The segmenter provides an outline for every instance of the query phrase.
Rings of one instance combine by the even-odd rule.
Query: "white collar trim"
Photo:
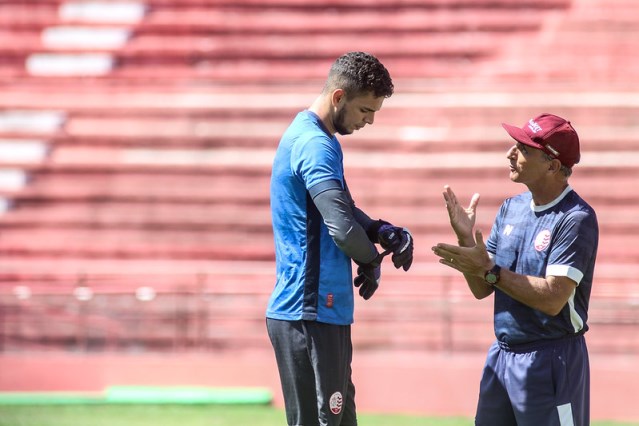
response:
[[[572,189],[570,185],[568,185],[560,195],[555,199],[549,203],[544,205],[540,205],[540,206],[535,205],[533,200],[530,201],[531,210],[535,212],[541,212],[551,208],[558,204],[559,202],[563,200],[568,193],[572,191]]]

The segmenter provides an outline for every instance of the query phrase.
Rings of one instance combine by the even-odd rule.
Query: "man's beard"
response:
[[[345,135],[353,133],[353,131],[346,128],[344,123],[345,123],[346,110],[343,106],[337,113],[333,121],[334,127],[337,133],[341,135]]]

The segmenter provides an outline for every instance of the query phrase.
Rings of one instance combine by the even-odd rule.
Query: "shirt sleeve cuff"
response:
[[[567,277],[579,284],[583,277],[583,273],[579,270],[573,267],[566,265],[549,265],[546,269],[546,276],[562,276]]]

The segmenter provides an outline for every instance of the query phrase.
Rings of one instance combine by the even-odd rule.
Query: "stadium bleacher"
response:
[[[451,238],[440,192],[449,183],[464,199],[481,192],[479,225],[487,230],[502,199],[524,189],[508,182],[505,155],[509,140],[498,123],[521,123],[545,109],[571,119],[582,138],[583,158],[570,183],[598,210],[601,233],[598,270],[591,306],[593,351],[631,352],[639,349],[639,284],[633,278],[639,271],[639,251],[634,243],[639,200],[631,191],[639,181],[639,105],[636,90],[639,23],[631,0],[476,0],[330,1],[311,5],[299,0],[170,0],[86,2],[43,0],[36,3],[8,0],[0,3],[0,301],[3,308],[0,347],[9,350],[80,347],[93,350],[266,347],[263,315],[274,272],[268,193],[270,162],[280,136],[295,112],[308,106],[317,95],[332,59],[348,50],[367,50],[381,58],[395,79],[396,94],[386,101],[373,126],[343,139],[348,182],[358,202],[367,212],[410,227],[416,238],[416,262],[408,275],[386,268],[383,287],[373,304],[358,301],[355,343],[361,348],[464,350],[483,348],[491,338],[491,304],[473,301],[460,278],[437,264],[429,247]],[[613,328],[627,329],[623,339],[603,342]],[[155,326],[144,329],[131,326],[141,321]]]

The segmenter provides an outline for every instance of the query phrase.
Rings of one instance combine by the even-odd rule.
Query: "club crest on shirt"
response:
[[[550,231],[546,229],[539,232],[535,239],[534,246],[537,251],[542,251],[546,249],[550,243],[551,239],[551,235]]]
[[[341,412],[342,408],[343,401],[342,394],[339,392],[335,392],[335,393],[331,395],[329,402],[329,406],[332,413],[337,415]]]

